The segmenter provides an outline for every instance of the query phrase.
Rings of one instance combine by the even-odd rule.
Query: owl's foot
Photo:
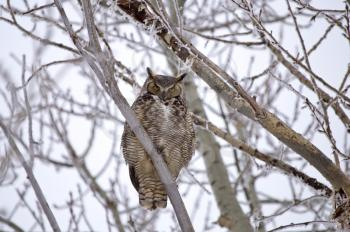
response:
[[[156,196],[149,194],[144,195],[140,194],[139,197],[139,202],[141,206],[149,210],[153,210],[157,208],[165,208],[167,204],[167,195],[161,194],[162,195],[157,194],[155,194],[160,196]]]
[[[162,200],[156,201],[140,200],[140,202],[139,202],[141,206],[149,210],[153,210],[157,208],[166,208],[167,202],[167,201]]]
[[[166,208],[167,204],[167,199],[163,200],[165,199],[160,199],[162,200],[154,201],[155,206],[157,207],[155,208]]]

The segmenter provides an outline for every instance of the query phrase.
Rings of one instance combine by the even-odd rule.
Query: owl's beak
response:
[[[162,101],[166,100],[166,92],[161,92],[159,96],[161,100],[164,100]]]

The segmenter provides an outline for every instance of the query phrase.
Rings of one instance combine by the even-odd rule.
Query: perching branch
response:
[[[113,74],[113,66],[111,65],[110,58],[104,53],[103,53],[96,34],[93,16],[90,1],[82,1],[84,13],[90,40],[89,44],[90,48],[89,49],[94,54],[91,54],[85,50],[72,28],[72,27],[59,0],[55,0],[56,7],[57,7],[69,34],[73,42],[81,54],[87,61],[90,66],[95,73],[103,87],[113,100],[123,115],[131,129],[150,156],[156,169],[159,174],[160,179],[164,185],[175,212],[182,231],[194,231],[194,230],[181,197],[177,189],[177,186],[172,177],[165,163],[142,126],[119,89]]]

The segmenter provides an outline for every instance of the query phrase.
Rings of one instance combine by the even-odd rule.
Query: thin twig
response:
[[[296,223],[292,223],[287,225],[281,226],[271,230],[267,231],[268,232],[273,232],[288,228],[295,227],[307,226],[311,224],[319,223],[332,224],[331,222],[322,220],[314,220],[316,221],[311,221]]]
[[[23,229],[13,222],[9,220],[6,219],[0,215],[0,222],[4,224],[5,224],[16,232],[26,232]]]
[[[336,166],[340,169],[340,164],[339,155],[338,155],[340,152],[336,145],[335,139],[334,139],[330,125],[329,120],[327,109],[323,100],[322,97],[319,87],[318,87],[314,76],[312,70],[308,55],[304,41],[299,28],[297,20],[292,10],[290,5],[289,0],[286,0],[287,5],[290,13],[292,17],[299,40],[303,51],[306,64],[311,73],[310,77],[313,89],[313,90],[317,95],[321,106],[323,111],[323,121],[325,124],[325,129],[324,131],[326,136],[330,142],[332,146],[333,150],[333,154]],[[323,123],[321,123],[321,126],[323,126]]]

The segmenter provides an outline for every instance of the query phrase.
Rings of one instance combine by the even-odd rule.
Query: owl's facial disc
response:
[[[159,75],[155,74],[150,70],[152,69],[147,68],[148,78],[149,76],[149,82],[147,85],[147,92],[157,96],[162,100],[166,100],[180,96],[182,93],[182,88],[180,83],[184,78],[186,75],[186,73],[184,73],[175,77],[173,76]]]
[[[155,95],[159,97],[160,99],[165,100],[166,100],[180,96],[182,92],[182,88],[181,88],[180,84],[175,83],[174,85],[164,87],[159,85],[153,81],[150,81],[147,86],[147,92],[153,95]]]

